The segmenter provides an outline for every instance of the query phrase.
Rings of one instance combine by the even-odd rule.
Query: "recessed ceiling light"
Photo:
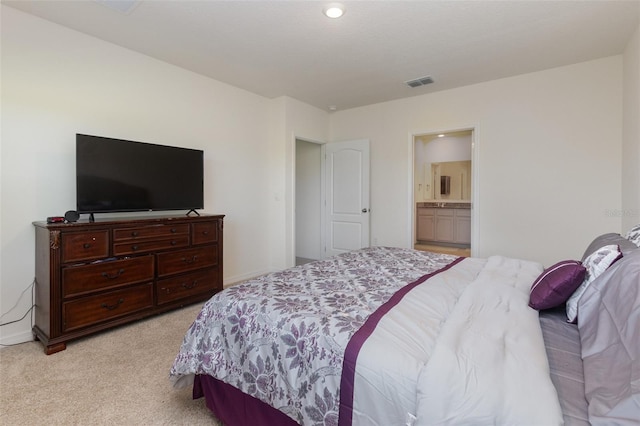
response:
[[[333,105],[329,105],[328,108],[331,111],[335,111],[337,110],[337,106]]]
[[[441,138],[445,136],[445,134],[438,134],[438,137]]]
[[[323,9],[323,13],[328,17],[333,19],[341,17],[345,12],[345,6],[340,3],[331,3]]]

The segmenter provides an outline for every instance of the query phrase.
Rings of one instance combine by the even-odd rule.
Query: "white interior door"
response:
[[[369,200],[369,179],[370,167],[369,140],[357,140],[325,144],[325,176],[326,180],[325,189],[325,257],[369,246],[369,229],[370,223]]]

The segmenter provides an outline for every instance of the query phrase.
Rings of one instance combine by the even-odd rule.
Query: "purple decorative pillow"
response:
[[[557,263],[543,271],[543,273],[533,282],[530,292],[530,299],[529,306],[537,310],[549,309],[563,304],[583,282],[586,274],[586,269],[579,261],[571,260],[566,260]]]

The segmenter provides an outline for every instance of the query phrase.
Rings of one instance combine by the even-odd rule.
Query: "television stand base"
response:
[[[190,216],[190,215],[192,212],[195,213],[196,216],[200,216],[200,214],[194,209],[189,210],[186,214],[186,216]]]
[[[94,213],[90,213],[89,220],[89,222],[94,223],[92,222],[96,222],[95,221]]]

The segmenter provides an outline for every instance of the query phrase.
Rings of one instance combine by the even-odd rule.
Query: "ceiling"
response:
[[[0,0],[4,4],[101,39],[269,98],[286,95],[325,110],[339,110],[408,97],[620,54],[638,26],[640,11],[640,0],[610,1],[341,1],[347,11],[340,19],[328,19],[321,11],[330,2],[312,1],[113,0],[44,0]],[[429,75],[435,83],[415,88],[408,87],[404,82]]]

